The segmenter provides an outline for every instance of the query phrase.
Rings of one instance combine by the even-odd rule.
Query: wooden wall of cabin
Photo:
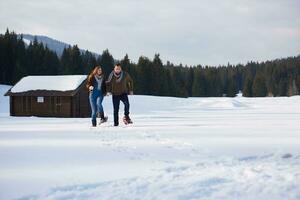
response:
[[[14,96],[13,98],[12,96],[13,113],[10,113],[14,116],[31,116],[52,117],[72,117],[71,112],[71,97],[67,97],[47,96],[43,97],[43,102],[38,102],[38,97],[36,96]]]
[[[91,110],[89,100],[89,93],[85,86],[85,82],[80,88],[78,93],[77,94],[77,101],[79,106],[78,107],[78,113],[79,113],[78,117],[90,117],[91,115]]]

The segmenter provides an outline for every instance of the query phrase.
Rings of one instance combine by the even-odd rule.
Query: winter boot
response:
[[[104,116],[104,113],[100,113],[100,120],[99,125],[103,123],[107,122],[108,118],[107,116]]]
[[[95,127],[96,127],[96,120],[92,120],[92,126]]]

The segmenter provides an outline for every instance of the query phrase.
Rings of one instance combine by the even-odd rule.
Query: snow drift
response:
[[[39,118],[35,117],[12,117],[1,115],[0,120],[0,199],[139,199],[215,199],[280,200],[284,199],[295,200],[300,199],[300,129],[300,97],[264,98],[178,98],[143,96],[130,96],[131,114],[134,124],[130,126],[113,127],[111,96],[104,99],[104,107],[110,119],[108,123],[96,128],[90,128],[90,119]],[[8,100],[1,96],[1,112],[7,112]],[[8,87],[1,86],[2,95]]]

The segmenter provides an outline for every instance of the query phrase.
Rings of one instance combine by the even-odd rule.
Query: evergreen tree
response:
[[[102,57],[98,57],[101,59],[98,59],[98,63],[102,68],[105,74],[108,75],[110,74],[114,67],[114,61],[113,57],[109,52],[107,48],[106,50],[104,50],[101,56]]]
[[[247,76],[244,82],[244,86],[242,92],[244,97],[251,97],[253,96],[252,89],[253,81],[250,75],[247,75]]]
[[[130,64],[131,66],[130,60],[128,56],[128,54],[126,54],[122,60],[120,62],[123,70],[128,72],[129,74],[131,70]]]
[[[239,90],[243,90],[243,96],[251,97],[254,96],[285,96],[298,95],[300,86],[300,56],[284,58],[260,63],[256,62],[250,62],[245,65],[240,64],[235,66],[229,64],[216,67],[206,66],[191,66],[175,65],[169,62],[163,64],[159,54],[155,54],[153,60],[150,60],[146,57],[141,56],[136,64],[131,62],[127,54],[121,61],[124,70],[129,72],[134,81],[135,94],[142,94],[166,96],[178,96],[182,97],[195,96],[235,96]],[[89,51],[81,52],[77,45],[66,47],[63,52],[60,58],[52,51],[34,38],[34,41],[27,46],[24,44],[22,36],[11,32],[7,29],[4,35],[0,35],[0,84],[14,84],[21,78],[27,75],[46,75],[69,74],[87,74],[97,65],[101,65],[104,71],[107,75],[113,70],[115,60],[108,50],[104,50],[101,56],[97,57]]]
[[[205,77],[202,69],[201,66],[198,66],[196,69],[195,67],[194,78],[192,89],[192,92],[193,96],[198,97],[206,97],[207,95],[207,90]]]
[[[82,53],[82,62],[84,74],[89,74],[92,70],[97,64],[96,56],[92,53],[88,51],[85,51],[83,55]]]
[[[257,73],[254,79],[252,89],[252,93],[254,97],[265,97],[267,94],[267,90],[264,76],[260,73]]]

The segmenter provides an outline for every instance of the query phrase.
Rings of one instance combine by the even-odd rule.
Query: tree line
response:
[[[240,90],[247,97],[284,96],[299,95],[300,79],[300,55],[293,57],[279,59],[263,62],[249,62],[245,64],[217,66],[201,66],[203,65],[191,66],[175,65],[170,62],[163,64],[159,54],[155,54],[153,60],[143,56],[139,58],[137,63],[131,62],[127,54],[123,59],[119,60],[124,70],[128,71],[134,80],[134,90],[135,94],[166,96],[187,97],[222,97],[220,96],[234,97]],[[26,46],[22,38],[15,33],[7,30],[5,34],[0,35],[0,84],[6,84],[13,85],[23,77],[29,75],[55,75],[88,74],[95,65],[101,65],[106,75],[110,73],[116,61],[108,50],[104,50],[101,55],[96,57],[93,53],[86,51],[82,53],[77,45],[66,47],[63,52],[61,57],[58,57],[56,53],[36,40]]]

